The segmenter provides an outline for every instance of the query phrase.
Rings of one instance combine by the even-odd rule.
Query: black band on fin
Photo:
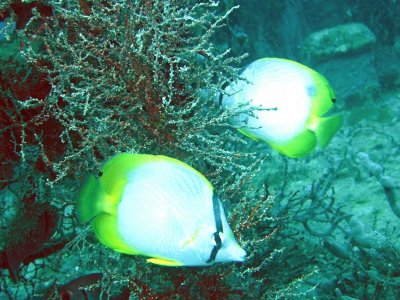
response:
[[[207,263],[210,263],[214,261],[219,250],[222,246],[222,241],[219,233],[223,233],[223,229],[221,217],[221,213],[219,200],[218,196],[214,193],[213,194],[212,200],[213,204],[213,209],[216,226],[216,232],[212,235],[214,235],[215,246],[213,248],[211,252],[210,257],[207,261]]]

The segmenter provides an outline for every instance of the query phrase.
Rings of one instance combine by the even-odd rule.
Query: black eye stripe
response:
[[[210,263],[214,261],[219,250],[222,246],[222,241],[219,233],[223,233],[223,228],[222,224],[221,215],[220,205],[218,197],[214,192],[213,194],[213,199],[212,197],[214,217],[216,224],[216,232],[212,235],[214,236],[214,240],[216,244],[211,251],[209,259],[208,258],[207,263]]]

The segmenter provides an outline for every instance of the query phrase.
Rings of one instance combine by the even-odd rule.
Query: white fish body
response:
[[[184,265],[189,266],[209,265],[215,262],[244,261],[245,254],[236,241],[227,221],[221,204],[214,192],[212,186],[204,176],[189,166],[177,160],[163,156],[159,156],[135,154],[120,154],[110,160],[102,169],[103,174],[99,180],[104,190],[113,193],[109,186],[121,186],[121,191],[117,193],[119,200],[108,199],[104,209],[96,214],[85,209],[86,195],[95,194],[86,192],[99,187],[92,187],[82,191],[78,205],[78,212],[81,220],[86,221],[94,217],[92,222],[96,234],[101,242],[117,251],[129,254],[149,256],[148,261],[153,263],[174,266]],[[221,238],[221,243],[215,257],[211,257],[217,243],[215,233]],[[219,219],[222,232],[218,231],[216,217]],[[110,227],[114,228],[110,239]],[[218,216],[215,208],[218,204]],[[107,218],[102,216],[107,211]],[[107,181],[114,181],[113,185]],[[113,188],[118,191],[120,188]]]
[[[321,146],[326,146],[341,124],[340,116],[322,117],[326,112],[330,110],[336,100],[334,93],[329,84],[323,76],[311,69],[294,61],[276,58],[264,58],[255,61],[245,68],[241,76],[244,80],[234,82],[226,88],[221,103],[224,108],[247,103],[255,109],[252,115],[242,113],[232,120],[242,133],[256,140],[263,141],[282,153],[291,157],[303,157],[314,149],[318,141]]]

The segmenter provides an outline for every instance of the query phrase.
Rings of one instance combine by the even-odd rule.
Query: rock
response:
[[[376,35],[367,27],[361,23],[349,23],[326,29],[311,34],[307,37],[302,47],[302,57],[309,62],[315,63],[325,61],[331,59],[350,55],[351,54],[364,52],[372,47],[376,42]]]
[[[399,49],[396,49],[396,45],[394,46],[384,46],[376,47],[375,52],[375,64],[380,83],[383,89],[388,90],[392,90],[400,88],[400,41],[399,43]]]

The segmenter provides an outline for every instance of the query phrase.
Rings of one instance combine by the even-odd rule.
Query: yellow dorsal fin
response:
[[[99,179],[101,186],[106,192],[119,200],[124,186],[126,185],[129,175],[129,173],[146,163],[161,161],[167,161],[182,166],[191,170],[196,173],[201,177],[213,188],[206,178],[199,172],[193,168],[179,160],[161,155],[140,154],[126,153],[121,153],[116,155],[106,162],[104,166],[101,169],[102,176]]]
[[[127,153],[120,153],[111,158],[101,167],[99,181],[104,191],[119,200],[122,193],[127,182],[130,173],[134,170],[142,165],[147,162],[153,160],[154,156],[152,155],[139,154]]]

